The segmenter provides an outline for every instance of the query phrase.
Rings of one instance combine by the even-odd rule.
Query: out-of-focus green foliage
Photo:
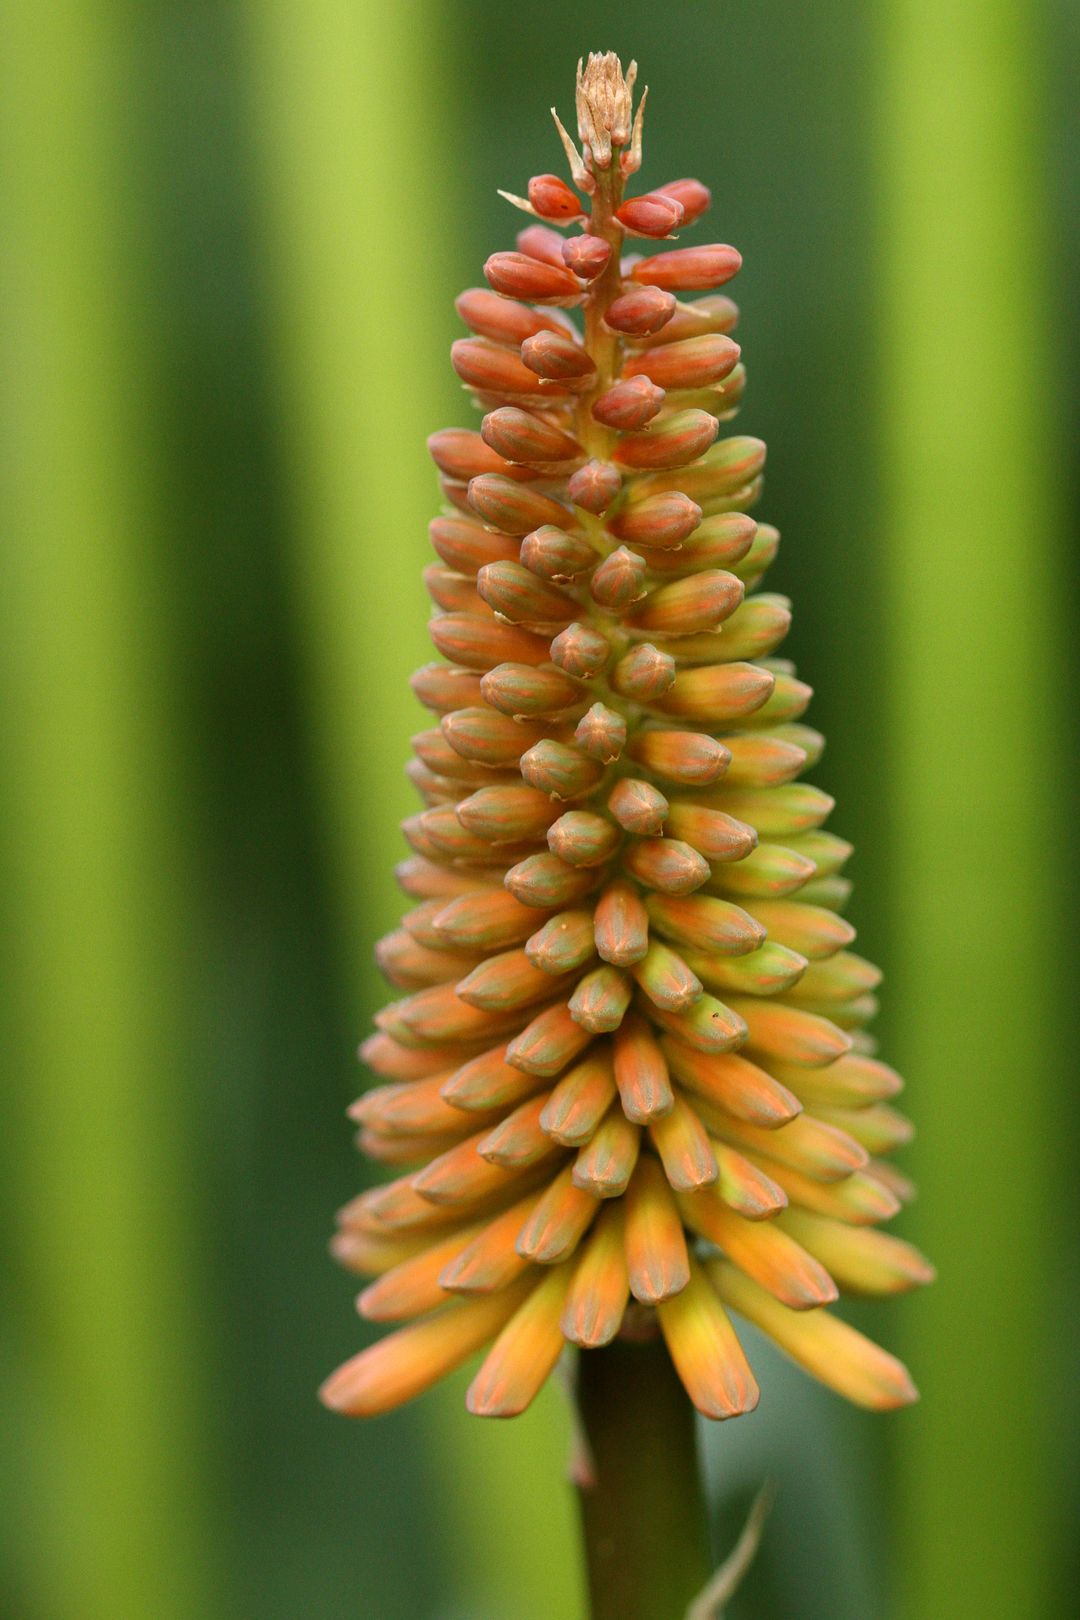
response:
[[[867,954],[886,965],[883,1035],[910,1075],[922,1199],[909,1224],[943,1268],[935,1291],[869,1319],[907,1351],[926,1404],[885,1421],[851,1413],[755,1345],[766,1397],[758,1414],[706,1437],[719,1533],[728,1542],[764,1472],[780,1485],[764,1548],[732,1620],[926,1620],[1067,1614],[1059,1555],[1070,1260],[1054,1216],[1076,1104],[1060,1059],[1070,794],[1062,476],[1068,397],[1052,356],[1068,349],[1059,196],[1076,183],[1076,151],[1061,144],[1073,24],[1028,0],[688,4],[558,0],[536,9],[434,0],[380,10],[354,1],[2,0],[2,501],[3,903],[12,938],[2,994],[9,1094],[3,1143],[4,1250],[15,1285],[3,1352],[14,1417],[0,1445],[8,1536],[0,1579],[20,1620],[352,1620],[575,1620],[579,1603],[565,1413],[554,1391],[525,1421],[499,1426],[464,1419],[460,1386],[372,1426],[350,1426],[315,1406],[317,1380],[366,1335],[324,1250],[331,1214],[361,1180],[341,1112],[359,1084],[350,1053],[380,995],[369,948],[393,918],[413,666],[426,657],[420,577],[435,489],[422,440],[470,411],[446,363],[454,295],[518,226],[494,191],[561,164],[546,108],[571,113],[574,60],[592,47],[635,55],[651,88],[643,185],[695,173],[713,186],[715,232],[743,249],[741,333],[751,378],[743,422],[771,446],[765,513],[785,534],[774,585],[796,599],[791,651],[814,687],[838,829],[858,844],[853,912]]]

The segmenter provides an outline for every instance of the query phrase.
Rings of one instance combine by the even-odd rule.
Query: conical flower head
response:
[[[337,1370],[322,1390],[328,1405],[357,1416],[389,1410],[483,1350],[467,1403],[478,1414],[508,1416],[527,1407],[569,1342],[587,1352],[622,1334],[661,1333],[694,1404],[716,1419],[751,1410],[759,1392],[728,1312],[753,1322],[806,1369],[857,1403],[887,1409],[915,1397],[905,1368],[827,1309],[841,1291],[887,1295],[929,1280],[929,1264],[905,1242],[880,1230],[909,1191],[886,1157],[910,1132],[891,1101],[901,1085],[866,1033],[879,977],[842,917],[850,845],[825,826],[834,801],[805,780],[824,744],[803,718],[812,692],[777,653],[791,620],[786,598],[757,588],[777,549],[777,531],[749,516],[760,495],[765,448],[758,439],[725,431],[744,391],[734,303],[719,292],[741,265],[729,245],[670,246],[625,257],[628,238],[668,238],[706,211],[709,191],[689,178],[628,198],[624,182],[640,167],[643,100],[632,110],[634,75],[608,54],[578,67],[578,146],[558,124],[576,192],[554,175],[538,175],[513,202],[536,219],[457,302],[468,333],[453,346],[452,363],[482,415],[478,430],[449,429],[430,440],[446,504],[432,524],[431,637],[441,658],[418,672],[413,687],[433,716],[408,769],[424,806],[404,826],[413,854],[398,871],[412,907],[378,949],[380,966],[402,996],[383,1009],[361,1054],[379,1082],[353,1106],[361,1148],[395,1175],[343,1209],[333,1249],[343,1265],[373,1279],[358,1301],[369,1319],[405,1324]]]

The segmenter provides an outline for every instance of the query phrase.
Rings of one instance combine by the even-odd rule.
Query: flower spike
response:
[[[416,673],[412,689],[431,714],[408,770],[422,803],[402,829],[414,852],[397,870],[411,908],[376,953],[395,994],[360,1053],[378,1081],[350,1110],[364,1150],[395,1177],[343,1208],[331,1252],[367,1279],[359,1309],[397,1327],[326,1380],[323,1401],[348,1415],[376,1415],[412,1398],[482,1351],[466,1402],[478,1416],[514,1416],[531,1402],[569,1344],[585,1355],[615,1339],[650,1339],[702,1413],[722,1420],[753,1409],[759,1390],[729,1314],[751,1321],[804,1369],[856,1404],[885,1410],[916,1398],[905,1369],[830,1309],[840,1295],[889,1296],[933,1280],[929,1261],[880,1227],[912,1192],[888,1157],[911,1133],[893,1103],[901,1079],[870,1053],[878,970],[851,949],[855,931],[841,918],[849,844],[824,827],[834,801],[800,776],[816,766],[824,741],[801,717],[812,693],[778,652],[791,619],[788,599],[759,589],[780,537],[749,514],[761,491],[765,445],[724,431],[745,386],[733,302],[717,292],[742,264],[727,244],[680,246],[623,261],[627,236],[661,238],[695,224],[711,203],[708,187],[688,177],[626,199],[623,182],[640,167],[645,92],[633,110],[636,68],[605,52],[578,64],[576,97],[580,150],[553,111],[576,192],[555,174],[533,175],[526,197],[500,193],[534,220],[456,303],[465,328],[450,361],[480,410],[479,430],[447,429],[428,440],[446,504],[429,529],[438,561],[425,571],[437,660]]]

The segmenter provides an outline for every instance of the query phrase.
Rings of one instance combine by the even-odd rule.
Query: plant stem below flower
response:
[[[579,1356],[577,1399],[593,1477],[581,1485],[580,1494],[592,1620],[678,1620],[709,1578],[712,1566],[704,1499],[698,1461],[694,1412],[672,1364],[663,1340],[658,1336],[645,1342],[620,1341]]]

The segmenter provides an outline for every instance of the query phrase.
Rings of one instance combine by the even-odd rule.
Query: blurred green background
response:
[[[643,183],[696,173],[714,188],[713,230],[743,250],[741,335],[752,381],[741,423],[771,445],[765,514],[786,536],[770,584],[796,598],[792,646],[831,744],[819,778],[840,799],[835,826],[858,843],[853,920],[887,975],[881,1031],[921,1130],[907,1161],[923,1188],[906,1226],[940,1264],[935,1290],[860,1317],[910,1359],[924,1404],[883,1421],[850,1412],[755,1343],[766,1398],[759,1413],[705,1437],[719,1542],[726,1545],[766,1473],[780,1488],[764,1548],[731,1620],[1035,1620],[1077,1612],[1067,1532],[1075,1517],[1077,1254],[1069,1208],[1076,1137],[1072,918],[1076,910],[1075,369],[1080,21],[1074,6],[1020,0],[870,0],[501,4],[348,0],[1,0],[4,87],[0,102],[2,454],[0,620],[4,1117],[0,1206],[5,1268],[2,1608],[23,1620],[579,1620],[582,1610],[560,1391],[510,1426],[464,1419],[460,1383],[369,1427],[348,1426],[314,1404],[316,1382],[366,1337],[324,1246],[333,1211],[359,1184],[344,1108],[360,1084],[352,1052],[380,995],[369,954],[400,908],[390,873],[410,798],[401,771],[416,722],[406,676],[426,655],[420,570],[435,493],[424,436],[469,414],[448,364],[453,296],[518,226],[494,192],[561,165],[547,107],[571,114],[575,58],[592,47],[636,56],[651,90]]]

